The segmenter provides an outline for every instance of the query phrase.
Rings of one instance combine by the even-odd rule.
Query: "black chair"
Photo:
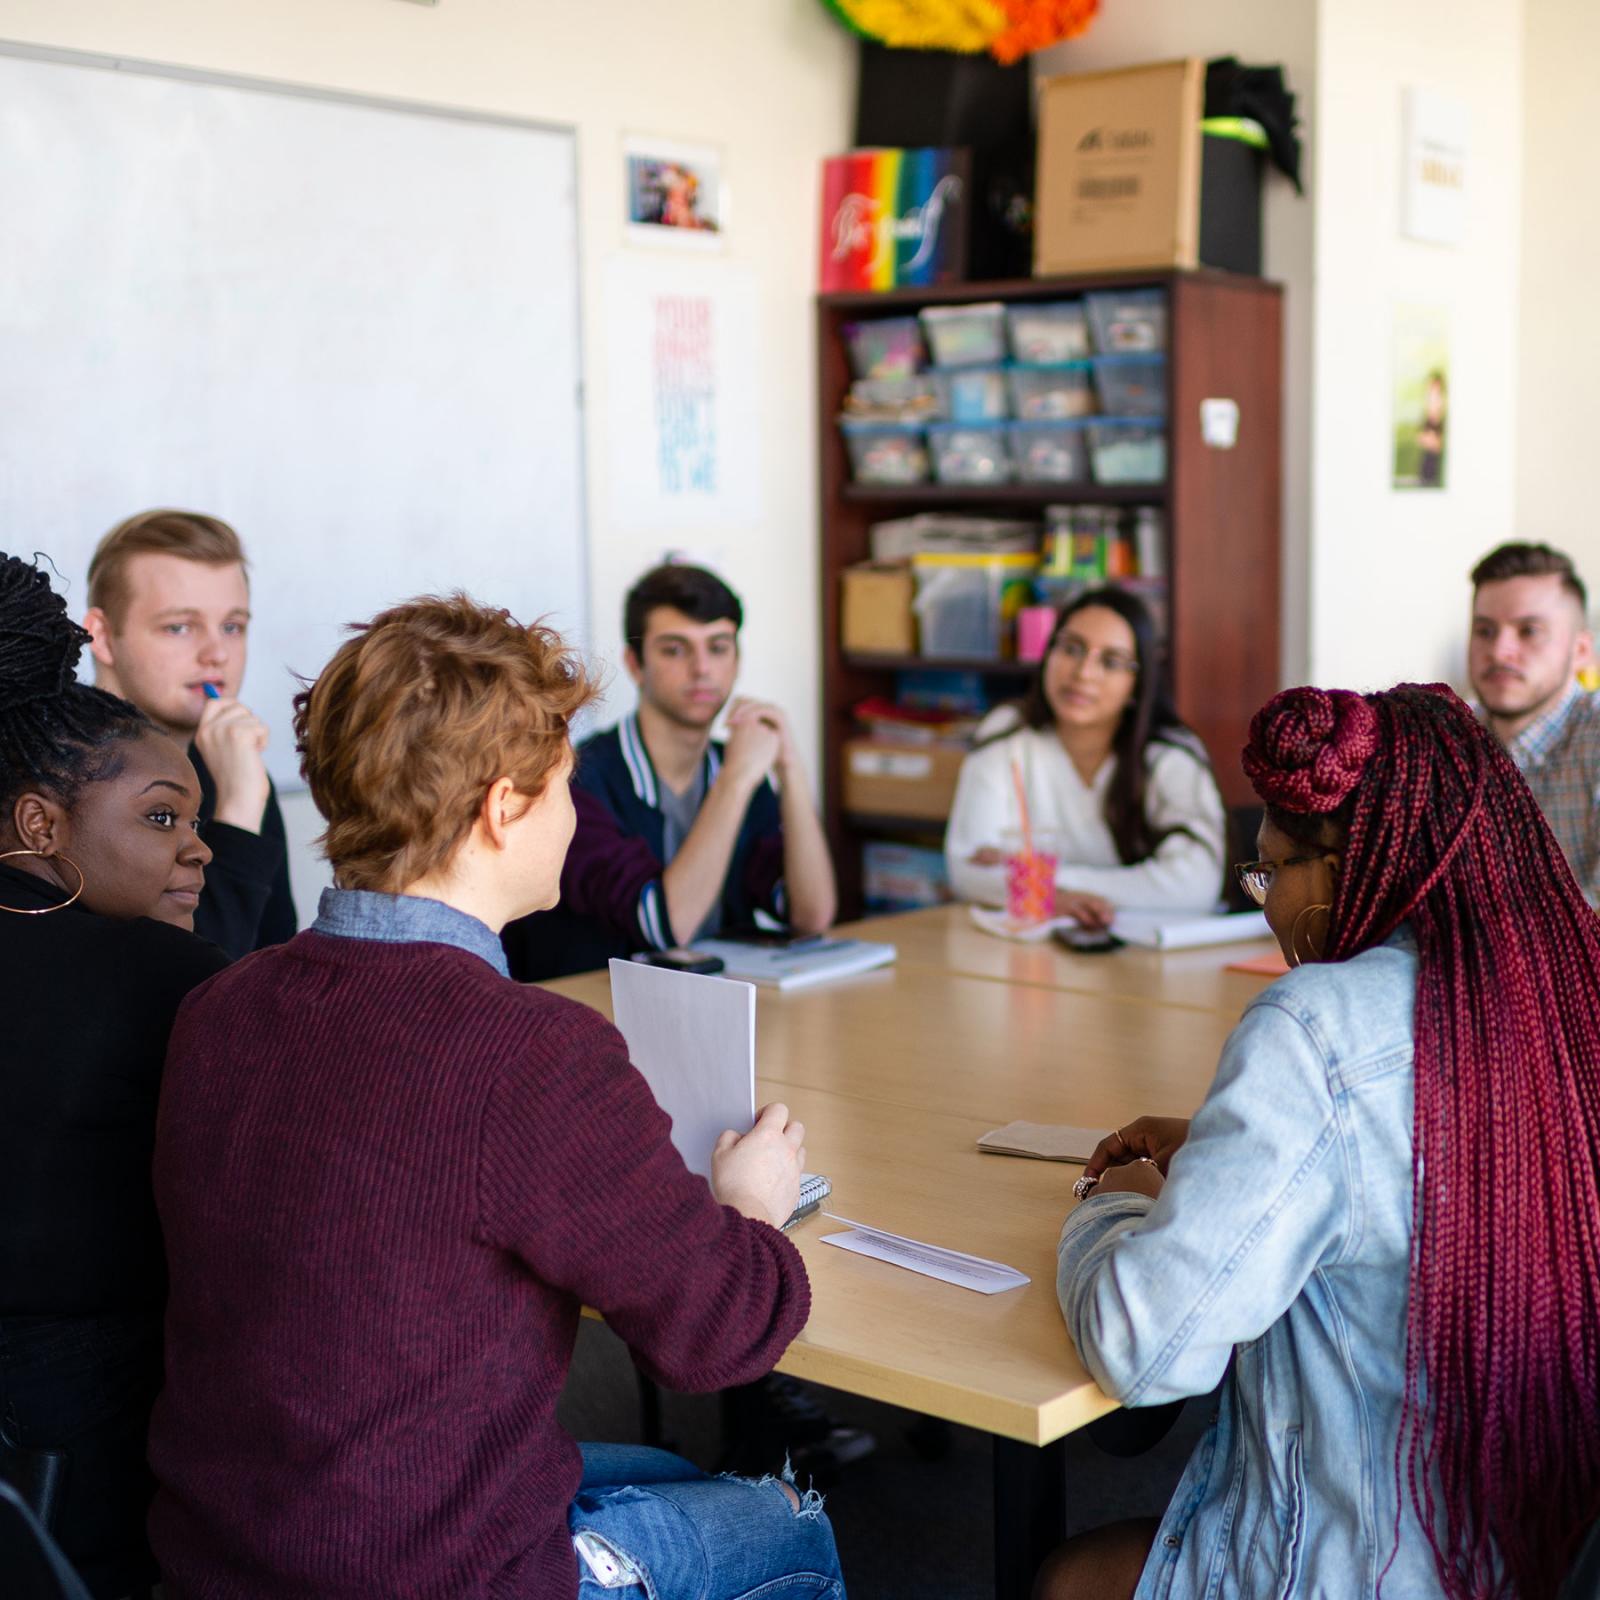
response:
[[[7,1600],[92,1600],[87,1590],[21,1497],[6,1483],[0,1480],[0,1574],[4,1575]]]
[[[1587,1538],[1575,1564],[1567,1576],[1561,1591],[1560,1600],[1600,1600],[1600,1522],[1596,1522]]]
[[[8,1430],[5,1419],[0,1417],[0,1482],[9,1485],[20,1497],[46,1532],[52,1532],[66,1470],[66,1456],[64,1451],[33,1448],[20,1445]]]

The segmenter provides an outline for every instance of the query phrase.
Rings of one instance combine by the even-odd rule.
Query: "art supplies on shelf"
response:
[[[1038,553],[1042,531],[1039,521],[931,512],[876,522],[869,528],[869,544],[874,563],[908,562],[920,554]]]
[[[868,941],[819,936],[780,946],[746,943],[736,939],[720,938],[696,940],[692,947],[697,952],[719,957],[724,963],[723,977],[787,991],[855,976],[892,963],[898,953],[893,945]]]
[[[876,913],[895,913],[948,903],[952,897],[943,850],[883,840],[868,840],[862,846],[862,889],[866,910]]]

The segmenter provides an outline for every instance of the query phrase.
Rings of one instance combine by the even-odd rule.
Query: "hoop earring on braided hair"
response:
[[[56,905],[36,908],[15,908],[0,904],[0,911],[12,914],[35,916],[47,915],[65,909],[74,903],[82,893],[85,886],[84,874],[77,864],[63,854],[53,857],[42,851],[23,849],[0,852],[0,861],[20,856],[32,856],[47,860],[58,859],[71,867],[78,879],[77,886],[67,900]]]
[[[1297,916],[1291,928],[1290,946],[1294,966],[1321,960],[1326,943],[1331,903],[1319,903],[1305,907]],[[1307,954],[1301,954],[1301,938],[1303,927]],[[1320,917],[1322,921],[1316,926],[1306,920]]]

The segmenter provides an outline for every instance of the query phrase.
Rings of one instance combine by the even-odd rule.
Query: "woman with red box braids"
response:
[[[1107,1136],[1088,1165],[1060,1242],[1059,1300],[1078,1349],[1106,1392],[1134,1406],[1220,1390],[1218,1412],[1160,1523],[1123,1523],[1064,1545],[1040,1574],[1040,1596],[1385,1596],[1552,1600],[1600,1513],[1600,929],[1526,785],[1502,749],[1447,687],[1406,685],[1370,696],[1302,688],[1278,694],[1253,720],[1243,766],[1266,807],[1257,860],[1238,869],[1294,968],[1247,1008],[1194,1122],[1145,1117]]]

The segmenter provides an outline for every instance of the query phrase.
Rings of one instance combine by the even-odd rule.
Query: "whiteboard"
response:
[[[458,588],[586,642],[575,135],[566,129],[58,53],[0,53],[0,550],[49,553],[67,581],[69,608],[81,616],[88,559],[101,534],[131,512],[164,505],[217,514],[238,529],[250,555],[253,615],[244,698],[271,726],[268,765],[281,788],[300,788],[290,724],[295,675],[315,676],[352,622],[410,595]]]

